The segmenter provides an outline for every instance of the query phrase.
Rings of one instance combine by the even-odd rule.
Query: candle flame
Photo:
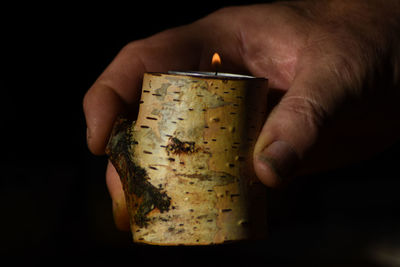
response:
[[[211,63],[214,68],[218,68],[219,65],[220,67],[221,63],[221,59],[218,53],[214,53],[212,57],[212,59]]]

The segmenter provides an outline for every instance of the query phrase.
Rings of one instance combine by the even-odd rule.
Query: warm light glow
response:
[[[214,68],[216,68],[221,65],[221,59],[218,53],[214,53],[212,59],[211,63]]]

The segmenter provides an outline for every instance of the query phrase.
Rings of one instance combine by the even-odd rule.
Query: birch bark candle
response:
[[[255,176],[252,165],[252,153],[255,142],[266,117],[267,79],[232,74],[199,72],[171,72],[167,73],[148,73],[144,74],[139,113],[136,122],[121,118],[117,119],[106,151],[117,170],[122,181],[130,217],[131,230],[134,242],[162,245],[207,245],[254,238],[263,238],[266,231],[265,198],[265,189]]]

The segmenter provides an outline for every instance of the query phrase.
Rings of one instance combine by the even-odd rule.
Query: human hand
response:
[[[114,120],[119,113],[135,117],[139,103],[141,80],[144,72],[193,69],[208,69],[212,52],[217,51],[222,55],[224,71],[233,72],[248,72],[255,76],[268,77],[272,90],[270,98],[276,99],[276,104],[269,116],[257,141],[254,151],[254,167],[257,175],[264,184],[277,187],[284,177],[290,177],[297,173],[305,173],[340,166],[353,160],[362,158],[381,150],[399,138],[400,123],[397,117],[400,111],[396,102],[399,98],[400,57],[398,33],[400,29],[400,2],[395,0],[385,2],[356,0],[352,1],[329,0],[325,1],[303,1],[228,8],[216,12],[192,24],[169,30],[145,39],[133,42],[124,47],[85,95],[84,108],[88,129],[88,147],[95,155],[103,154]],[[124,196],[118,175],[112,165],[108,164],[106,178],[112,199],[116,225],[121,229],[129,229]]]

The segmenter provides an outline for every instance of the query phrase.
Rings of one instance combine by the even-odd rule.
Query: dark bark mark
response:
[[[146,117],[146,119],[151,120],[159,120],[157,118],[151,117]]]
[[[106,150],[106,152],[121,178],[126,197],[126,198],[135,203],[133,214],[134,222],[140,227],[146,227],[148,224],[147,214],[151,211],[157,208],[161,212],[168,211],[171,203],[171,198],[159,188],[157,188],[148,181],[149,177],[146,170],[142,167],[136,164],[131,146],[138,143],[132,138],[134,138],[132,130],[132,122],[123,118],[118,118],[115,124],[109,141]]]
[[[198,149],[196,149],[195,144],[195,142],[184,141],[180,141],[178,138],[174,137],[171,137],[170,136],[168,145],[166,146],[166,150],[168,154],[191,154],[197,152]]]
[[[236,197],[240,197],[240,194],[232,194],[230,195],[231,199],[231,200]]]

